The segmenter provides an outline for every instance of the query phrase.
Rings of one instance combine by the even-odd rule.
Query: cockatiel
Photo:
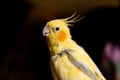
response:
[[[93,61],[83,48],[77,44],[73,39],[72,41],[72,36],[71,36],[69,27],[67,26],[71,26],[70,22],[71,23],[81,20],[83,18],[78,19],[79,16],[75,17],[76,12],[73,15],[67,18],[63,19],[57,19],[49,21],[45,26],[43,30],[43,36],[45,36],[47,41],[48,46],[50,53],[50,66],[54,80],[106,80],[103,75],[102,75],[100,71]]]

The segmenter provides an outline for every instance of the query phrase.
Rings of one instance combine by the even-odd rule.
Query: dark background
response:
[[[49,55],[47,45],[45,39],[42,35],[42,30],[46,23],[48,21],[51,19],[68,17],[69,16],[73,13],[73,10],[61,14],[57,14],[57,15],[52,13],[39,11],[35,12],[35,10],[32,4],[27,2],[21,1],[16,1],[11,9],[14,9],[13,11],[15,12],[11,13],[12,11],[13,10],[9,11],[10,10],[8,7],[6,10],[8,13],[7,18],[5,18],[4,22],[5,22],[3,26],[2,27],[1,46],[2,48],[0,56],[0,80],[48,80],[52,80],[51,73],[49,67]],[[117,44],[120,40],[120,28],[119,30],[120,24],[120,9],[117,7],[108,6],[110,7],[102,7],[91,9],[81,14],[86,16],[84,19],[74,24],[74,27],[70,27],[73,38],[78,44],[84,47],[84,48],[88,53],[100,69],[104,76],[104,71],[102,71],[101,62],[102,52],[104,45],[106,41],[111,41]],[[79,15],[80,11],[78,11]],[[110,79],[113,80],[115,80],[114,79]],[[113,77],[114,78],[114,74]]]

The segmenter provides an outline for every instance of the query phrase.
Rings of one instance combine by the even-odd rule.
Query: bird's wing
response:
[[[76,60],[76,59],[70,54],[74,52],[70,50],[65,50],[65,52],[72,64],[79,69],[85,74],[88,76],[93,80],[98,80],[98,79],[95,73],[93,73],[90,69],[87,64],[81,62],[81,63]]]

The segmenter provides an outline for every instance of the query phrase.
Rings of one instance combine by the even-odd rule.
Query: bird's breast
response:
[[[53,60],[53,63],[55,67],[54,67],[59,77],[63,80],[91,80],[88,76],[84,75],[81,71],[72,64],[68,58],[67,55],[62,55],[64,56],[59,57],[58,56],[56,60]]]

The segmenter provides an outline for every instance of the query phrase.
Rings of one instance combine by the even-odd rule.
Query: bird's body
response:
[[[58,75],[59,75],[57,80],[79,80],[77,79],[82,80],[90,80],[90,78],[82,72],[72,64],[70,60],[69,60],[67,55],[63,55],[59,56],[60,55],[56,55],[52,57],[52,59],[51,64],[55,64],[51,66],[51,70],[52,68],[53,72],[57,72],[56,71],[59,72]],[[66,45],[66,49],[69,49],[73,51],[73,56],[77,58],[79,61],[83,61],[87,59],[87,56],[86,58],[81,56],[84,56],[80,50],[84,50],[75,44],[77,43],[73,42],[75,41],[70,40],[69,42],[68,40],[68,45]],[[76,47],[69,45],[70,44],[76,45]],[[57,73],[53,74],[53,76],[58,76],[55,74]],[[87,62],[86,65],[88,63],[89,64],[91,63]],[[77,48],[78,51],[76,51]],[[54,67],[55,69],[53,69]],[[55,71],[53,70],[57,70]],[[79,57],[80,56],[82,57]],[[58,59],[55,59],[56,58]]]
[[[67,22],[66,24],[65,20],[59,19],[61,20],[53,20],[48,22],[43,30],[43,35],[47,37],[46,40],[47,38],[48,47],[50,51],[50,56],[51,58],[50,62],[50,66],[54,80],[105,80],[105,79],[95,64],[90,57],[82,47],[77,44],[74,40],[72,40],[69,29],[67,26]]]

